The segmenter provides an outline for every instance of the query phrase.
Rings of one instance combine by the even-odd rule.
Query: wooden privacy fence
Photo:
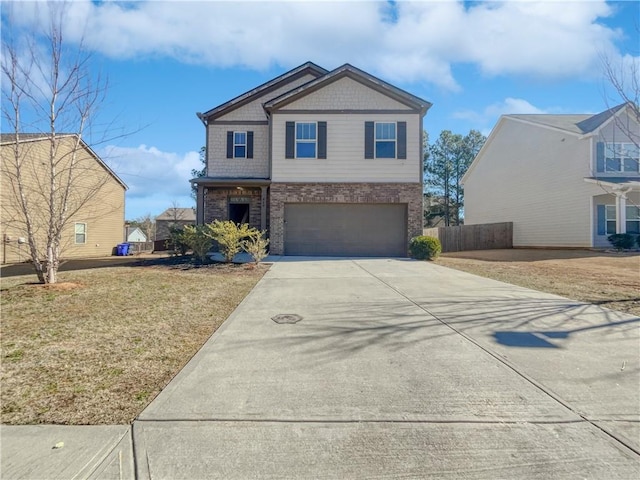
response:
[[[499,223],[428,228],[423,231],[424,235],[436,237],[440,240],[443,252],[450,252],[474,250],[513,248],[513,226],[512,222],[505,222]]]

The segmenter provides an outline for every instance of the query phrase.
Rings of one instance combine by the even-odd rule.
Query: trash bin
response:
[[[128,244],[124,243],[122,243],[117,245],[117,256],[123,256],[127,255],[128,248]]]

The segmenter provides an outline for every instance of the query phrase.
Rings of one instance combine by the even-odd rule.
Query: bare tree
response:
[[[155,221],[155,217],[149,213],[137,218],[134,223],[141,228],[147,238],[147,241],[152,241],[155,237],[156,225]]]
[[[626,117],[615,116],[615,124],[634,144],[637,149],[640,145],[640,138],[637,127],[640,123],[640,57],[632,56],[621,57],[615,61],[609,57],[602,55],[602,61],[604,81],[607,86],[604,96],[606,105],[610,108],[617,104],[623,103],[627,105],[630,118]],[[635,121],[635,125],[631,122]]]
[[[84,138],[95,126],[96,112],[105,99],[106,83],[99,75],[92,74],[89,55],[81,43],[66,42],[63,27],[68,5],[57,2],[42,4],[46,20],[41,27],[31,29],[27,35],[20,31],[20,42],[13,37],[11,29],[2,28],[2,113],[7,133],[11,132],[9,154],[3,153],[2,164],[4,185],[17,205],[17,221],[21,221],[32,261],[39,280],[46,283],[56,283],[62,253],[65,246],[62,233],[69,230],[74,214],[95,200],[108,181],[108,174],[96,175],[93,169],[97,161],[88,162],[85,153],[90,150],[84,142]],[[37,162],[33,161],[35,143],[27,140],[37,135],[46,145],[39,154]],[[95,207],[95,215],[100,215],[101,208]],[[10,16],[11,12],[3,6],[6,15]]]

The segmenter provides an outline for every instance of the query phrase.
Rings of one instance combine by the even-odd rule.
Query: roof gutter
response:
[[[197,117],[198,117],[205,127],[207,126],[207,120],[205,116],[200,112],[196,112]]]

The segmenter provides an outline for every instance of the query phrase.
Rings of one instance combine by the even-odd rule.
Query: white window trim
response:
[[[302,121],[298,122],[295,122],[294,138],[295,158],[305,160],[312,160],[317,159],[318,153],[318,122],[306,121]],[[315,125],[315,139],[298,139],[297,135],[298,131],[298,124],[311,124]],[[298,143],[314,144],[315,146],[314,152],[315,152],[313,157],[300,157],[298,154]]]
[[[83,245],[87,244],[87,223],[85,222],[75,222],[74,225],[74,244],[79,245]],[[84,242],[78,242],[77,239],[77,235],[79,234],[77,231],[77,226],[80,225],[84,225],[82,235],[84,235]]]
[[[635,149],[635,145],[630,142],[605,142],[604,157],[604,173],[638,173],[640,170],[640,150],[636,156],[616,156],[616,146],[620,146],[622,150],[627,150],[630,146],[632,151]],[[635,160],[638,165],[638,170],[628,171],[624,169],[624,159],[630,159]],[[608,168],[607,162],[618,157],[620,161],[620,166],[618,170],[612,170]]]
[[[613,222],[617,225],[616,205],[605,205],[605,235],[612,235],[607,230],[607,226],[608,222]],[[629,231],[626,227],[626,224],[630,222],[639,222],[640,224],[640,219],[632,218],[627,214],[625,216],[625,230]],[[609,218],[607,211],[613,211],[613,217]],[[626,208],[627,209],[635,207],[635,205],[627,205]],[[616,233],[616,229],[614,226],[614,234]]]
[[[384,122],[374,122],[374,158],[379,159],[377,158],[384,159],[397,159],[398,151],[398,138],[397,140],[398,135],[397,131],[398,129],[397,122],[387,122],[389,121]],[[393,140],[391,139],[377,139],[377,124],[392,124],[395,126],[394,131],[395,136]],[[377,147],[378,142],[389,142],[393,141],[394,145],[394,157],[379,157],[376,152],[378,152]]]
[[[233,134],[233,158],[247,159],[247,154],[248,144],[247,146],[248,139],[248,135],[246,131],[234,131]],[[243,143],[236,143],[236,134],[244,134],[245,142]],[[245,147],[244,148],[244,152],[245,152],[244,156],[237,156],[236,153],[236,147],[240,147],[241,146]]]

